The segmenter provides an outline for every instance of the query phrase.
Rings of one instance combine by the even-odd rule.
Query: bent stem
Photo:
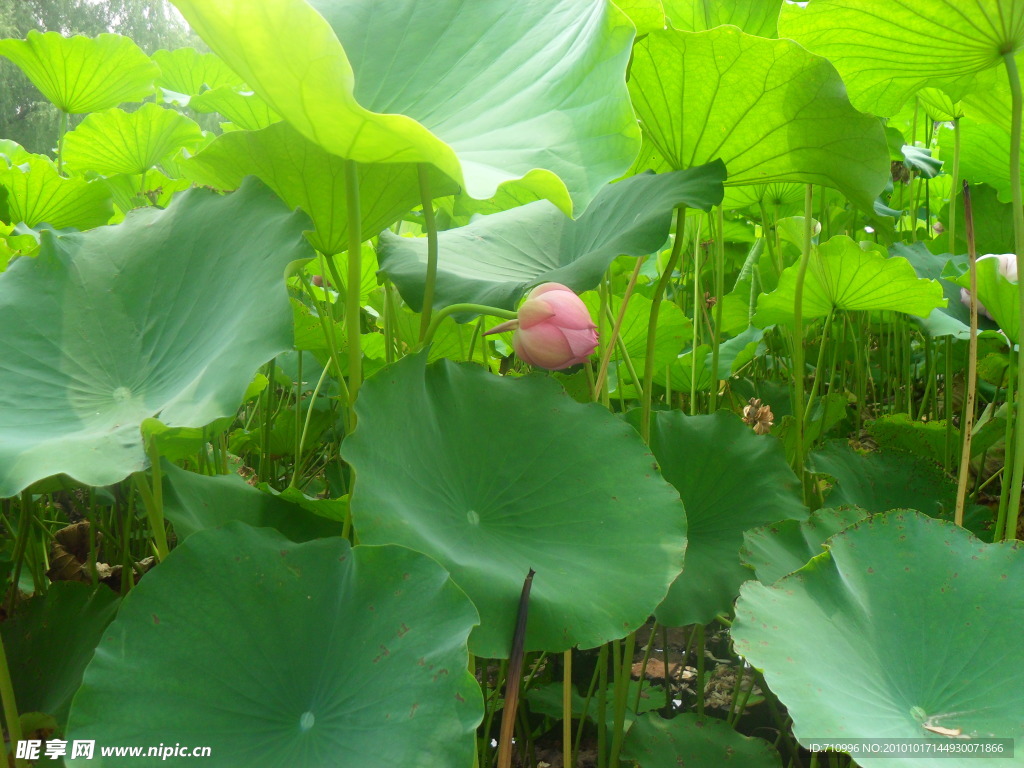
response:
[[[506,319],[516,319],[518,314],[514,311],[478,304],[468,303],[448,305],[436,312],[416,351],[421,350],[430,344],[437,330],[443,321],[451,315],[458,313],[470,313],[498,317]]]
[[[1020,78],[1013,52],[1003,54],[1011,91],[1011,112],[1010,181],[1012,192],[1014,235],[1018,275],[1024,274],[1024,199],[1021,188],[1021,167],[1022,94]],[[1012,411],[1014,418],[1014,441],[1010,493],[1005,528],[1003,534],[1004,539],[1015,537],[1021,496],[1021,487],[1024,480],[1024,414],[1022,410],[1022,402],[1019,397],[1017,405]],[[1018,280],[1018,293],[1020,328],[1024,328],[1024,280]],[[1024,382],[1024,357],[1018,349],[1016,378],[1018,383]]]

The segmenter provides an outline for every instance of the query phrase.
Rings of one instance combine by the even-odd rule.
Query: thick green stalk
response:
[[[422,307],[419,340],[423,341],[430,324],[435,289],[438,255],[438,237],[433,207],[428,167],[425,163],[417,164],[421,200],[424,220],[424,227],[427,237],[427,268]]]
[[[962,422],[962,443],[961,458],[958,476],[954,520],[955,524],[962,526],[968,481],[970,472],[971,442],[974,417],[977,373],[978,313],[977,280],[976,264],[977,256],[975,242],[971,201],[969,185],[965,182],[963,188],[966,231],[968,247],[970,282],[970,328],[967,389],[965,403],[965,416]]]
[[[17,745],[22,739],[21,726],[6,654],[1,638],[0,641],[0,695],[9,738],[13,755]],[[14,765],[18,768],[26,768],[27,764],[23,759],[14,759]]]
[[[698,357],[697,350],[700,343],[700,316],[702,309],[703,301],[700,289],[701,255],[700,229],[699,225],[694,239],[693,306],[693,336],[691,362],[691,376],[689,414],[696,415],[697,407],[697,379]]]
[[[1011,90],[1011,117],[1010,180],[1013,198],[1013,218],[1017,266],[1019,275],[1024,275],[1024,200],[1021,188],[1022,91],[1020,79],[1013,52],[1003,55]],[[1018,397],[1017,407],[1013,412],[1014,420],[1014,444],[1010,491],[1004,539],[1015,538],[1021,494],[1021,486],[1024,481],[1024,414],[1022,410],[1023,399]],[[1024,329],[1024,278],[1018,284],[1020,327]],[[1024,381],[1024,355],[1017,354],[1017,383]]]
[[[802,413],[804,408],[804,375],[803,320],[802,303],[805,279],[811,253],[811,242],[813,222],[811,217],[812,209],[812,185],[807,185],[805,193],[803,247],[799,263],[794,294],[794,335],[792,349],[794,388],[793,412],[798,415]],[[796,447],[796,455],[794,461],[794,469],[799,477],[803,478],[804,450],[804,421],[798,417],[795,425]]]
[[[57,154],[57,171],[59,175],[63,175],[63,149],[64,137],[67,131],[68,121],[68,113],[62,110],[59,116],[58,131]]]
[[[350,425],[355,423],[354,413],[351,409],[356,400],[362,379],[361,321],[361,304],[360,299],[362,275],[361,254],[361,212],[359,194],[358,168],[356,162],[346,159],[345,166],[346,200],[348,219],[348,270],[346,288],[346,311],[345,316],[348,358],[349,382],[349,405],[351,414]]]
[[[635,651],[636,632],[634,630],[625,640],[619,667],[616,672],[614,712],[614,728],[609,765],[614,767],[619,765],[619,757],[625,730],[625,718],[628,696],[628,689],[632,671],[632,661]]]
[[[562,727],[563,753],[563,766],[573,766],[572,757],[573,745],[572,734],[572,649],[567,649],[563,655],[563,691],[562,706],[563,710]]]
[[[956,254],[956,249],[955,237],[956,233],[956,197],[959,184],[960,138],[961,134],[960,129],[959,117],[954,117],[953,123],[954,139],[954,144],[952,166],[952,183],[949,200],[949,219],[948,242],[949,253]]]
[[[641,434],[645,442],[649,441],[653,389],[654,357],[657,324],[660,308],[666,289],[681,255],[685,222],[685,205],[676,210],[676,234],[670,254],[652,297],[652,304],[649,318],[643,382]]]
[[[714,245],[715,249],[714,270],[714,294],[716,301],[714,309],[715,320],[713,332],[711,337],[712,349],[712,368],[711,375],[712,385],[710,395],[709,413],[714,413],[717,408],[717,404],[719,385],[718,371],[719,359],[719,340],[722,321],[724,286],[724,262],[725,258],[724,243],[724,216],[723,209],[720,204],[716,209],[716,231]]]
[[[824,367],[824,355],[828,344],[834,313],[834,309],[827,316],[820,341],[819,352],[815,368],[813,384],[803,414],[804,430],[805,434],[810,423],[815,399],[818,394],[822,377],[822,371]]]

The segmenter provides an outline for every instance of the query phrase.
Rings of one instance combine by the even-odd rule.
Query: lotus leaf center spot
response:
[[[132,392],[128,387],[120,386],[113,390],[112,396],[115,402],[123,402],[132,398]]]
[[[315,717],[313,713],[309,711],[307,711],[300,716],[299,723],[301,731],[306,732],[313,728],[315,721]]]
[[[467,520],[471,525],[478,526],[480,522],[480,517],[478,513],[474,510],[469,510],[467,513]]]

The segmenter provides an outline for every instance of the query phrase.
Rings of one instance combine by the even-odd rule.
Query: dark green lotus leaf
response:
[[[831,507],[858,506],[870,513],[878,513],[894,509],[914,509],[930,516],[951,520],[955,510],[956,486],[943,472],[940,465],[921,457],[897,451],[879,451],[863,454],[854,451],[845,440],[831,440],[811,456],[809,466],[813,471],[826,474],[835,479],[835,484],[824,500]],[[965,513],[965,525],[976,534],[981,534],[984,521],[991,516],[985,507],[968,503]]]
[[[466,302],[512,309],[528,288],[547,281],[561,283],[579,292],[595,288],[611,261],[621,254],[636,256],[649,254],[661,248],[668,238],[673,208],[682,204],[706,210],[722,201],[725,168],[719,160],[696,169],[664,174],[641,174],[604,187],[579,219],[572,220],[546,200],[481,218],[467,226],[440,233],[434,307]],[[384,231],[380,238],[379,255],[381,267],[399,289],[404,299],[417,311],[421,310],[426,273],[427,239],[400,237]]]
[[[731,634],[737,651],[758,667],[793,719],[793,734],[806,746],[809,739],[878,738],[932,739],[948,745],[951,737],[930,729],[947,729],[967,739],[990,737],[1024,739],[1024,650],[1019,635],[1024,616],[1024,554],[1017,543],[984,544],[959,527],[910,511],[897,511],[869,518],[830,538],[827,552],[772,587],[749,581],[742,589]],[[864,763],[883,768],[924,768],[947,762],[932,757],[899,755],[897,759],[880,756]],[[1019,759],[991,759],[995,765],[1019,765]]]
[[[905,258],[888,256],[883,247],[872,243],[858,243],[844,235],[837,235],[814,247],[808,264],[803,297],[803,320],[827,316],[833,310],[858,311],[896,311],[924,317],[944,304],[943,291],[937,281],[919,278]],[[758,326],[793,323],[798,267],[794,264],[784,270],[774,291],[759,297],[753,323]]]
[[[431,163],[475,198],[491,198],[501,184],[531,174],[549,176],[551,200],[567,214],[583,210],[605,183],[624,174],[637,150],[639,134],[624,81],[635,27],[612,3],[583,0],[522,0],[512,7],[504,0],[445,0],[424,4],[416,0],[266,0],[255,5],[248,0],[176,0],[175,4],[204,41],[230,65],[255,92],[305,136],[331,154],[363,163]]]
[[[114,107],[123,102],[140,100],[151,93],[154,79],[159,73],[159,69],[130,38],[106,32],[94,38],[78,36],[67,38],[54,31],[43,33],[30,29],[25,40],[11,39],[0,40],[0,54],[12,60],[44,95],[62,111],[74,114],[91,112]]]
[[[686,713],[669,720],[652,713],[639,718],[625,738],[623,745],[623,755],[638,768],[717,768],[733,766],[745,768],[781,768],[780,757],[775,748],[765,740],[740,734],[721,719],[711,718],[700,719],[696,714]]]
[[[652,33],[635,45],[628,86],[646,139],[673,169],[688,168],[721,157],[729,171],[728,186],[788,181],[834,187],[867,212],[890,178],[888,152],[883,129],[878,119],[857,112],[848,102],[841,80],[828,60],[811,54],[790,40],[771,40],[750,35],[728,25],[704,32],[665,31]]]
[[[806,518],[807,512],[800,498],[798,481],[787,463],[780,442],[773,437],[756,435],[737,415],[723,411],[710,415],[688,416],[678,411],[654,412],[651,423],[650,446],[665,478],[678,490],[686,509],[688,541],[685,568],[654,615],[662,625],[677,626],[710,621],[719,613],[728,611],[742,582],[750,578],[749,570],[742,565],[739,554],[745,530],[785,518]],[[629,412],[626,419],[639,429],[640,409]]]
[[[94,738],[99,744],[176,742],[212,747],[208,765],[313,768],[328,765],[379,766],[469,766],[483,706],[478,685],[467,669],[466,640],[478,614],[438,563],[401,547],[351,547],[346,540],[334,537],[296,545],[274,531],[232,523],[225,528],[197,533],[177,548],[130,593],[99,646],[72,708],[68,738]],[[161,765],[159,759],[128,758],[103,764]]]
[[[695,32],[707,30],[724,25],[732,25],[738,27],[748,34],[769,38],[778,37],[777,26],[782,0],[664,0],[666,14],[672,27],[677,30]]]
[[[911,3],[891,3],[882,14],[875,0],[816,0],[804,7],[786,2],[779,20],[779,33],[831,61],[841,75],[856,108],[889,118],[922,87],[939,88],[957,100],[977,85],[977,73],[1002,64],[1002,54],[1024,48],[1024,9],[1014,0],[921,0]]]
[[[73,695],[80,685],[83,673],[104,631],[117,612],[120,601],[116,593],[102,584],[95,588],[86,584],[68,581],[59,581],[50,585],[45,595],[38,595],[21,604],[14,616],[0,624],[6,655],[19,712],[42,712],[54,717],[62,729],[66,722]]]
[[[55,229],[73,228],[83,230],[106,224],[113,214],[110,190],[100,181],[87,181],[81,178],[63,178],[50,160],[40,156],[33,156],[20,164],[7,167],[0,162],[0,183],[7,191],[6,203],[10,224],[22,222],[31,227],[46,223]]]
[[[909,453],[941,463],[944,457],[947,425],[945,421],[938,419],[925,422],[913,420],[907,413],[897,413],[881,416],[866,425],[867,432],[881,450],[894,450]],[[955,446],[954,453],[959,453],[960,433],[958,428],[951,427]]]
[[[221,86],[241,84],[241,80],[219,57],[211,53],[201,53],[192,47],[172,50],[161,49],[154,52],[151,58],[161,69],[155,83],[159,87],[188,96],[195,96],[207,89],[215,89]]]
[[[535,569],[525,647],[558,652],[577,645],[586,649],[625,635],[645,622],[680,571],[685,543],[685,516],[677,492],[660,476],[653,458],[634,430],[599,405],[575,403],[549,376],[533,376],[517,379],[493,376],[478,367],[442,361],[426,366],[426,352],[406,357],[367,380],[357,403],[358,427],[342,445],[342,456],[353,466],[357,478],[351,501],[355,527],[361,543],[396,543],[427,553],[446,566],[481,611],[481,625],[471,636],[471,651],[495,659],[508,656],[522,584],[529,568]]]
[[[297,504],[276,495],[253,488],[238,475],[206,476],[191,473],[164,461],[164,515],[171,522],[180,541],[202,530],[224,525],[232,521],[240,521],[252,526],[273,528],[292,540],[300,542],[341,534],[342,524],[310,513]]]
[[[166,210],[144,209],[131,213],[121,225],[65,235],[44,231],[38,257],[18,260],[0,275],[0,325],[6,332],[0,335],[0,497],[11,496],[38,479],[63,472],[89,485],[108,485],[147,465],[140,430],[141,420],[157,415],[168,426],[200,426],[234,413],[258,366],[291,347],[291,314],[283,279],[285,268],[292,261],[313,255],[302,234],[309,220],[287,208],[255,179],[226,197],[199,189],[180,194]]]
[[[348,249],[347,203],[344,160],[328,153],[304,137],[289,124],[280,122],[258,131],[232,131],[223,135],[185,164],[185,173],[199,183],[223,189],[234,189],[246,175],[257,175],[290,206],[300,207],[311,216],[315,229],[309,238],[315,248],[325,254],[336,254]],[[396,221],[421,202],[417,167],[412,164],[390,163],[358,166],[361,228],[365,234],[376,234]],[[450,195],[456,191],[451,182],[435,170],[431,172],[432,190],[439,195]]]
[[[753,569],[759,581],[766,584],[771,584],[806,565],[811,559],[821,554],[827,540],[835,534],[867,517],[867,512],[856,507],[845,507],[837,509],[830,508],[815,510],[806,521],[784,520],[746,531],[741,556],[744,564]]]
[[[142,174],[157,165],[162,159],[183,148],[194,150],[204,138],[198,124],[176,111],[153,103],[148,103],[131,113],[116,108],[92,114],[64,137],[64,163],[69,169],[81,171],[91,170],[105,175],[122,174]]]

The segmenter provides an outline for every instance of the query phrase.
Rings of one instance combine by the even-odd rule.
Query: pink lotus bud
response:
[[[1011,282],[1018,282],[1017,262],[1015,254],[987,254],[978,258],[979,262],[986,259],[997,259],[998,263],[997,268],[999,273],[1005,277]],[[964,305],[970,306],[970,294],[969,290],[965,288],[961,288],[961,300]],[[978,301],[978,313],[992,319],[994,319],[985,307]]]
[[[545,283],[533,289],[519,308],[517,319],[509,321],[487,331],[484,335],[514,329],[513,345],[519,358],[531,365],[552,370],[560,370],[585,361],[597,347],[597,332],[586,306],[572,290],[558,283]]]

